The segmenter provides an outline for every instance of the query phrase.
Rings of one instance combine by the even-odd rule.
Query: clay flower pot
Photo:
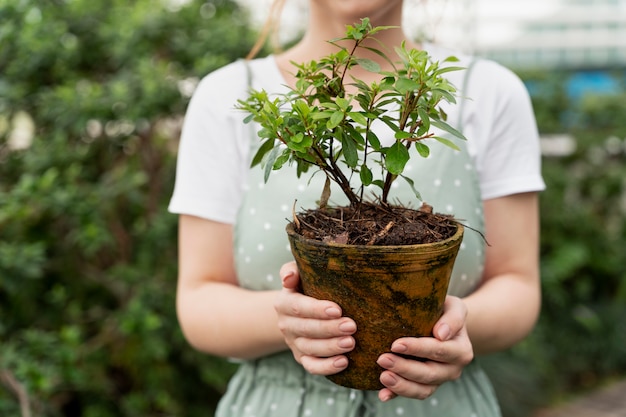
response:
[[[383,387],[379,380],[382,368],[375,362],[382,353],[389,352],[394,340],[407,336],[430,336],[434,325],[441,315],[453,266],[463,235],[463,228],[460,224],[454,236],[446,240],[430,244],[398,246],[369,246],[328,243],[305,238],[296,232],[291,222],[286,228],[293,254],[299,269],[304,294],[320,299],[332,300],[341,306],[344,315],[355,320],[357,327],[355,349],[348,354],[349,364],[348,369],[327,378],[336,384],[362,390],[377,390]]]

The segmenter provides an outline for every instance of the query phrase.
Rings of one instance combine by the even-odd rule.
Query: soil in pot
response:
[[[441,315],[451,273],[463,234],[463,227],[449,216],[434,214],[428,209],[419,211],[398,207],[368,206],[364,209],[378,214],[365,216],[363,211],[356,213],[349,208],[336,208],[310,211],[300,215],[287,228],[292,250],[300,271],[303,292],[316,298],[332,300],[340,305],[345,316],[353,318],[357,322],[356,348],[347,355],[350,363],[347,369],[328,378],[335,383],[356,389],[373,390],[383,388],[378,379],[382,370],[375,362],[381,353],[390,351],[391,344],[398,338],[408,336],[430,336],[435,323]]]
[[[452,216],[433,212],[431,206],[425,204],[417,210],[405,207],[364,203],[357,208],[351,207],[330,207],[322,209],[313,209],[298,214],[294,220],[296,231],[307,238],[328,242],[340,243],[352,245],[362,245],[393,246],[430,243],[441,241],[453,236],[457,229],[458,224]]]

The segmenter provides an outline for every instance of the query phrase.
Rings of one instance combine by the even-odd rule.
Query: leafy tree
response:
[[[176,217],[165,212],[172,189],[175,156],[181,119],[192,89],[200,76],[245,54],[253,41],[245,13],[231,0],[156,1],[152,0],[74,0],[70,1],[0,0],[0,247],[0,415],[117,417],[121,416],[208,415],[233,368],[224,361],[194,352],[183,340],[175,317],[174,302],[176,267]]]

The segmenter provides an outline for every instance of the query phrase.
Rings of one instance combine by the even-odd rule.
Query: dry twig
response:
[[[16,396],[19,402],[22,417],[31,417],[32,415],[30,404],[27,391],[23,385],[16,379],[12,372],[6,369],[0,370],[0,380],[6,388]]]

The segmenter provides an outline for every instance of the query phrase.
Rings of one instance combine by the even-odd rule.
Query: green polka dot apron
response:
[[[497,417],[501,414],[491,384],[475,361],[468,366],[458,380],[445,383],[429,398],[423,401],[404,398],[398,398],[385,403],[379,402],[376,391],[359,391],[335,385],[324,377],[309,374],[294,359],[289,350],[268,357],[242,362],[218,406],[216,417],[392,417],[396,416],[425,417]],[[280,265],[293,260],[284,228],[294,209],[315,208],[325,180],[323,174],[295,176],[295,167],[288,166],[271,173],[267,184],[263,179],[263,171],[259,166],[250,170],[245,195],[235,227],[235,253],[237,273],[241,287],[253,290],[269,290],[281,288],[279,273]],[[407,165],[405,174],[412,178],[424,201],[433,206],[435,211],[453,214],[464,224],[478,231],[483,231],[482,203],[475,168],[464,141],[452,139],[461,147],[459,152],[435,141],[429,144],[431,150],[429,158],[423,158],[416,154]],[[450,282],[449,294],[462,297],[471,293],[479,283],[483,269],[485,244],[480,234],[467,228]],[[392,200],[417,209],[420,205],[409,185],[398,178],[390,195]],[[347,202],[337,187],[331,191],[330,204],[343,205]],[[259,144],[255,134],[251,133],[252,156]],[[449,114],[459,120],[462,111],[451,109]],[[459,121],[455,127],[462,129]]]

